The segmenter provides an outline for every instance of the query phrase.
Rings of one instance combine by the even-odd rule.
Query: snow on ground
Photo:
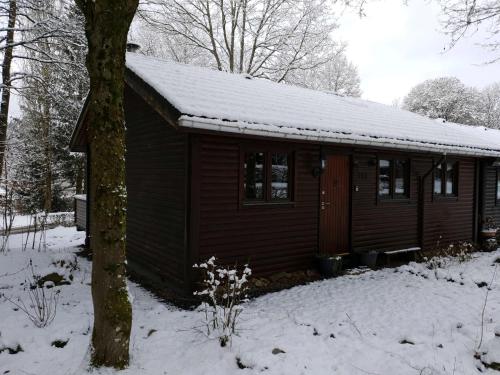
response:
[[[28,227],[29,225],[33,225],[33,218],[29,215],[18,215],[13,218],[12,228],[23,227]],[[0,216],[0,229],[6,228],[5,227],[4,221],[5,221],[3,216]],[[10,219],[7,219],[7,226],[10,225]]]
[[[180,310],[158,300],[139,286],[129,283],[133,298],[134,320],[131,343],[131,368],[119,373],[124,375],[201,374],[392,374],[479,374],[473,355],[478,344],[481,330],[481,314],[487,289],[480,283],[490,283],[496,267],[494,262],[500,255],[498,251],[491,253],[478,253],[468,262],[450,261],[445,267],[435,271],[415,263],[397,268],[366,272],[313,283],[260,297],[247,303],[241,322],[241,332],[233,341],[232,347],[221,348],[216,340],[210,340],[193,327],[199,327],[202,317],[201,312]],[[20,345],[24,351],[13,355],[4,350],[0,355],[0,374],[35,374],[39,375],[80,374],[86,372],[87,352],[92,326],[92,306],[90,292],[90,264],[79,257],[72,284],[60,287],[61,294],[57,316],[49,327],[36,329],[21,311],[15,311],[9,302],[0,297],[0,347]],[[69,271],[51,264],[60,259],[71,260],[72,254],[83,241],[84,235],[73,228],[58,228],[47,231],[47,249],[21,251],[21,235],[12,236],[9,252],[0,255],[0,292],[9,297],[24,296],[21,284],[26,276],[25,266],[32,258],[36,271],[42,274],[58,270],[67,276]],[[493,337],[494,328],[500,323],[500,286],[496,280],[492,285],[485,311],[485,342]],[[64,349],[50,346],[55,340],[68,341]],[[112,374],[112,370],[101,370],[93,373]],[[239,369],[236,358],[247,369]],[[273,349],[280,349],[283,353],[273,354]]]
[[[12,228],[30,227],[34,227],[35,221],[35,215],[16,215],[13,217]],[[57,222],[72,220],[74,216],[74,212],[56,212],[54,213],[49,213],[46,220],[47,224],[51,224]],[[6,225],[4,223],[4,217],[0,214],[0,229],[4,229]],[[43,221],[43,214],[38,214],[37,221],[38,225],[40,225],[40,222]],[[9,217],[6,221],[8,227],[11,223]]]

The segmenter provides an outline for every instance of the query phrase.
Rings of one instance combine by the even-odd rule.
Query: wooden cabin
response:
[[[127,254],[130,269],[146,278],[162,282],[174,291],[186,294],[192,289],[192,265],[213,255],[227,264],[248,262],[255,274],[262,275],[312,268],[315,253],[354,254],[414,250],[434,246],[436,242],[473,241],[477,240],[481,214],[500,216],[499,176],[495,162],[500,155],[500,143],[494,142],[489,135],[496,131],[437,122],[412,113],[372,102],[271,82],[266,80],[173,63],[129,53],[127,57],[126,84],[124,104],[127,128],[126,182],[128,191]],[[87,152],[85,107],[71,141],[72,151]]]

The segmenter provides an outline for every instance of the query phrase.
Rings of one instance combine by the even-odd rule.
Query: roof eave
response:
[[[414,142],[408,141],[404,143],[392,143],[388,141],[381,140],[361,139],[337,136],[307,135],[280,132],[269,129],[252,129],[250,124],[244,128],[230,125],[221,120],[196,117],[183,115],[178,121],[180,127],[236,134],[278,138],[283,139],[311,141],[328,143],[347,144],[358,146],[364,146],[421,152],[427,152],[443,154],[451,154],[475,157],[500,157],[500,150],[491,150],[469,147],[461,147],[449,145],[439,145],[427,144],[424,142]]]
[[[83,126],[87,111],[90,98],[90,93],[87,93],[86,98],[83,105],[79,116],[72,134],[69,146],[71,152],[86,152],[86,142],[84,139],[82,132],[84,131]]]

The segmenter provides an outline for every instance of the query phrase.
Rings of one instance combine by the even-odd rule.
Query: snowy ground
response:
[[[34,227],[35,219],[34,215],[16,215],[13,217],[12,228],[29,227]],[[47,224],[51,224],[55,222],[67,221],[72,219],[74,216],[74,212],[58,212],[54,213],[49,213],[46,220]],[[4,222],[4,217],[0,215],[0,229],[4,229],[6,226]],[[40,221],[43,220],[43,214],[39,214],[37,220],[38,225],[40,225]],[[7,222],[7,228],[10,224],[10,220],[8,217]]]
[[[234,338],[232,347],[221,348],[216,340],[210,340],[193,328],[200,325],[202,313],[194,311],[184,311],[158,301],[143,289],[131,283],[130,289],[133,296],[134,318],[131,346],[132,359],[130,368],[120,374],[270,374],[395,374],[479,374],[478,362],[472,358],[478,344],[481,330],[481,314],[487,289],[480,283],[490,283],[496,267],[494,261],[500,256],[498,252],[475,254],[472,260],[462,263],[453,260],[443,268],[431,271],[421,264],[412,264],[395,269],[386,269],[317,282],[257,298],[246,304],[239,336]],[[72,284],[60,287],[61,294],[57,316],[48,328],[35,328],[21,311],[16,311],[8,301],[0,297],[0,348],[21,345],[23,352],[10,355],[6,349],[0,355],[0,374],[24,374],[51,375],[84,373],[92,323],[92,307],[90,295],[90,264],[79,257]],[[58,260],[72,260],[71,254],[83,240],[83,233],[60,227],[47,232],[47,251],[20,250],[21,236],[12,236],[9,252],[0,255],[0,292],[11,298],[25,297],[22,285],[28,271],[23,269],[32,258],[36,271],[44,275],[55,270],[69,277],[70,270],[52,265]],[[492,339],[494,326],[500,323],[500,283],[496,281],[492,284],[485,311],[485,341]],[[55,340],[68,341],[63,349],[51,345]],[[273,354],[273,349],[280,349],[285,353]],[[247,369],[239,369],[236,358]],[[101,369],[102,374],[114,373]]]
[[[30,225],[30,224],[33,225],[33,220],[30,215],[18,215],[13,218],[12,228],[22,227],[26,227]],[[2,229],[9,225],[9,218],[7,221],[7,225],[5,225],[3,216],[1,216],[0,219],[0,229]]]

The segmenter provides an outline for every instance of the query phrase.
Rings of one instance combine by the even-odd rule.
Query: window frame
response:
[[[239,198],[240,206],[244,207],[259,206],[278,206],[294,204],[295,202],[295,152],[293,149],[281,146],[253,144],[240,146]],[[246,197],[245,184],[245,155],[248,153],[264,153],[263,189],[263,199],[249,199]],[[288,177],[288,198],[276,199],[272,199],[272,155],[276,153],[287,153]]]
[[[376,192],[377,202],[394,202],[403,201],[405,202],[411,200],[411,158],[402,156],[392,155],[378,155],[376,161]],[[396,170],[396,160],[406,162],[407,167],[406,174],[404,177],[406,184],[406,194],[399,194],[395,192]],[[388,160],[390,163],[390,170],[389,193],[388,195],[381,195],[379,190],[380,186],[380,160]]]
[[[433,171],[432,178],[432,194],[433,198],[440,199],[458,199],[459,195],[459,171],[460,167],[459,164],[459,160],[453,159],[447,159],[438,164],[437,164]],[[453,183],[452,187],[453,193],[450,194],[446,192],[447,176],[447,163],[453,163]],[[441,193],[436,193],[434,189],[435,179],[437,175],[436,172],[440,164],[441,168],[440,172],[441,174]]]

